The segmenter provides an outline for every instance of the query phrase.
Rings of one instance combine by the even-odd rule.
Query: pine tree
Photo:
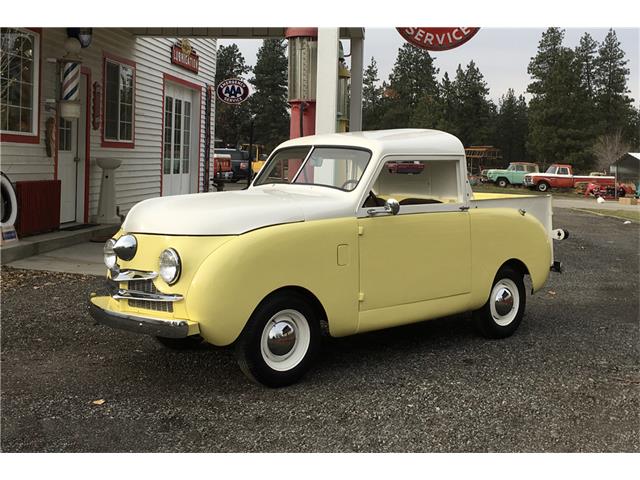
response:
[[[591,152],[592,134],[585,126],[586,110],[580,91],[580,76],[577,70],[574,51],[562,45],[564,30],[549,28],[542,36],[536,56],[532,58],[528,68],[532,80],[527,89],[533,96],[529,104],[529,134],[527,148],[538,161],[544,164],[556,162],[572,162],[577,170],[585,170],[594,159]]]
[[[493,138],[494,130],[495,105],[488,98],[489,90],[482,74],[472,59],[464,70],[458,65],[454,82],[458,101],[458,108],[454,115],[460,139],[465,146],[474,145],[486,145]]]
[[[625,58],[625,54],[621,47],[614,30],[610,29],[598,51],[595,72],[596,96],[597,109],[600,121],[600,131],[605,134],[614,132],[621,128],[625,129],[631,120],[632,113],[631,106],[632,100],[628,97],[627,78],[629,70],[626,66],[628,62]]]
[[[593,100],[595,97],[595,78],[596,56],[598,48],[598,43],[592,38],[590,34],[585,32],[581,38],[579,44],[575,50],[575,63],[579,78],[579,85],[581,90],[585,92],[587,98]]]
[[[428,51],[415,47],[408,43],[400,47],[393,69],[389,77],[388,85],[383,84],[385,88],[383,95],[384,99],[382,103],[382,128],[399,128],[411,126],[411,116],[413,111],[426,96],[436,97],[438,92],[436,76],[438,70],[434,65],[433,60]]]
[[[250,99],[250,110],[255,115],[254,126],[254,142],[264,144],[267,151],[271,151],[276,145],[289,138],[289,118],[287,96],[288,70],[288,63],[285,50],[286,46],[284,40],[278,39],[266,39],[257,54],[256,64],[253,70],[255,76],[249,80],[256,90]]]
[[[248,103],[246,101],[239,105],[228,105],[216,98],[216,110],[215,115],[216,137],[222,140],[225,145],[236,146],[248,137],[248,127],[247,120],[250,116]],[[240,77],[248,73],[252,69],[245,64],[245,60],[236,44],[232,44],[228,46],[220,46],[217,53],[216,73],[215,80],[216,86],[225,79]]]
[[[523,161],[527,159],[526,147],[526,143],[528,131],[528,108],[523,94],[516,97],[514,90],[509,88],[506,94],[501,97],[499,101],[499,107],[497,116],[496,145],[501,151],[503,157],[506,162]]]
[[[363,76],[363,130],[374,130],[380,128],[381,122],[381,109],[383,88],[377,85],[379,81],[377,64],[373,56],[371,61],[365,70]]]

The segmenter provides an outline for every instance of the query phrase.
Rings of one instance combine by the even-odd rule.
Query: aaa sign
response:
[[[473,37],[478,31],[479,27],[440,27],[436,28],[428,27],[398,27],[397,30],[403,38],[414,46],[428,50],[435,51],[449,50],[457,47],[465,43]]]
[[[222,81],[217,87],[217,96],[224,103],[237,105],[245,101],[249,95],[249,87],[245,81],[239,78],[233,78]]]

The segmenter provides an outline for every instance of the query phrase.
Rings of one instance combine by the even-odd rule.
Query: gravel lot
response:
[[[248,383],[237,367],[231,350],[207,347],[180,353],[165,350],[154,339],[94,325],[85,310],[89,293],[103,288],[103,280],[98,277],[2,269],[1,447],[4,452],[130,452],[329,451],[334,452],[603,451],[637,452],[640,448],[639,299],[639,225],[567,210],[556,210],[555,223],[571,230],[571,239],[556,244],[556,255],[566,266],[565,274],[553,274],[545,289],[529,299],[524,322],[513,338],[490,342],[476,335],[467,315],[340,339],[327,338],[315,368],[298,385],[274,391]]]

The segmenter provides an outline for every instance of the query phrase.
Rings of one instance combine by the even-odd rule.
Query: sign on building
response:
[[[182,40],[173,45],[171,51],[171,63],[179,66],[197,74],[199,69],[199,57],[187,39],[182,39]]]
[[[441,51],[455,48],[465,43],[469,40],[479,31],[479,27],[398,27],[397,30],[406,41],[417,47],[432,51]]]
[[[225,103],[235,105],[242,103],[248,98],[250,92],[248,84],[242,78],[232,78],[221,81],[217,88],[217,95],[220,100]]]

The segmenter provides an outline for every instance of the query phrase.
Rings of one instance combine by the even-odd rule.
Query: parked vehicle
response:
[[[387,167],[390,173],[407,174],[417,174],[421,172],[424,168],[424,164],[418,161],[406,161],[402,162],[388,162]]]
[[[627,196],[636,196],[636,191],[635,186],[631,184],[622,183],[614,185],[602,185],[590,183],[585,187],[584,196],[601,197],[605,199],[613,199],[617,197],[619,198]]]
[[[228,181],[232,179],[233,175],[232,165],[231,160],[231,155],[227,154],[217,153],[214,152],[214,163],[213,176],[215,180]]]
[[[254,174],[257,174],[260,170],[268,157],[265,153],[265,146],[261,144],[253,144],[253,149],[254,153],[252,159],[252,170]],[[250,144],[246,143],[241,145],[241,150],[248,152],[249,150]]]
[[[115,295],[91,297],[90,313],[101,324],[152,335],[169,348],[184,348],[203,340],[217,346],[234,345],[240,368],[249,378],[273,388],[294,383],[307,371],[320,346],[321,325],[326,323],[330,335],[339,337],[471,311],[478,329],[490,339],[512,336],[524,317],[526,298],[524,276],[529,275],[531,292],[541,290],[551,270],[561,269],[554,257],[552,240],[567,237],[563,230],[552,230],[551,196],[474,194],[466,181],[466,160],[462,143],[453,135],[433,130],[406,129],[307,136],[282,143],[247,190],[153,198],[137,204],[129,212],[119,232],[104,245],[104,259],[109,278],[117,284]],[[400,163],[414,169],[415,162],[422,164],[419,172],[403,175]]]
[[[545,192],[552,188],[574,188],[580,183],[588,182],[600,185],[614,185],[615,179],[613,176],[573,175],[572,166],[567,164],[552,164],[545,173],[525,174],[524,185],[532,189],[536,189],[541,192]]]
[[[230,181],[232,182],[236,182],[242,179],[247,179],[248,175],[248,160],[249,156],[248,152],[237,149],[227,148],[214,148],[214,154],[224,154],[229,155],[231,159],[232,175]]]
[[[509,185],[523,185],[525,174],[539,172],[538,164],[526,162],[510,162],[508,169],[489,169],[486,173],[487,180],[494,183],[498,186],[503,188]]]

